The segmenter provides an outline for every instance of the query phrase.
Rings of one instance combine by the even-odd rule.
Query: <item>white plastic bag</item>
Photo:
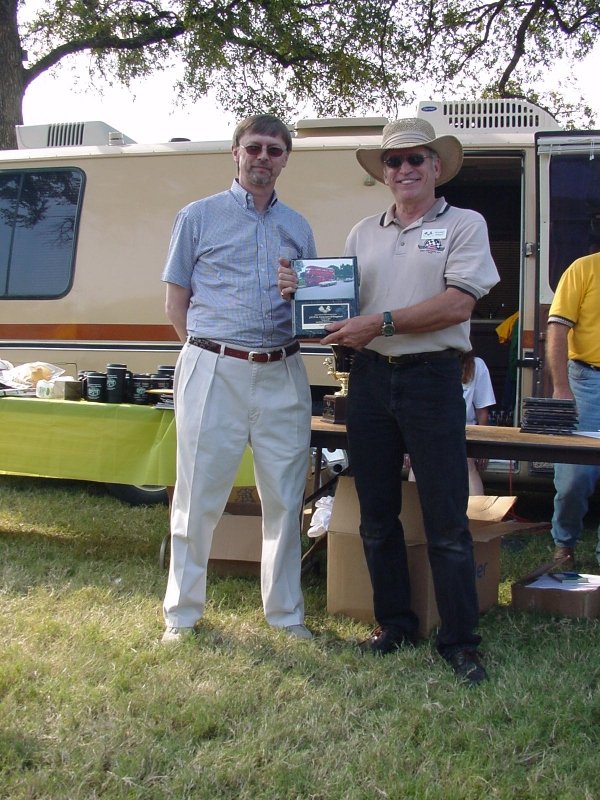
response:
[[[34,388],[40,380],[51,381],[60,375],[64,373],[64,369],[48,363],[39,361],[26,363],[6,370],[2,370],[0,378],[5,385],[14,388]]]
[[[315,538],[320,536],[326,533],[328,529],[333,505],[334,497],[330,496],[324,496],[316,501],[315,506],[315,510],[312,517],[310,526],[307,532],[308,537]]]

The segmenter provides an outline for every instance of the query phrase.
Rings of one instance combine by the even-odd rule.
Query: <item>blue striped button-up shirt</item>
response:
[[[291,304],[281,298],[277,285],[278,258],[312,258],[317,254],[311,227],[301,215],[277,200],[275,192],[265,213],[257,213],[252,197],[235,179],[230,190],[193,202],[180,211],[175,221],[166,264],[162,274],[162,280],[191,289],[192,295],[187,317],[188,334],[217,340],[246,348],[270,348],[285,345],[292,340]]]

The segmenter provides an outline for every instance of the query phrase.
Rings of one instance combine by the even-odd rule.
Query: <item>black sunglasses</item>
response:
[[[240,144],[239,146],[245,149],[250,156],[256,156],[261,155],[263,149],[266,149],[268,156],[275,158],[281,157],[286,151],[281,147],[274,145],[264,145],[254,144],[244,145]]]
[[[422,165],[426,158],[434,158],[430,155],[416,154],[410,154],[406,156],[399,155],[391,156],[383,160],[383,163],[388,167],[394,169],[398,168],[406,161],[409,165],[414,167]]]

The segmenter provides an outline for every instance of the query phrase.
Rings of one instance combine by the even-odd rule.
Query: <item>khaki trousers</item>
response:
[[[177,433],[177,475],[171,511],[171,555],[167,588],[163,608],[166,624],[178,627],[191,627],[203,616],[206,602],[206,572],[214,529],[223,512],[246,446],[252,449],[257,490],[261,500],[263,517],[263,539],[261,569],[261,591],[265,616],[270,625],[280,627],[303,623],[304,605],[300,582],[301,558],[300,519],[309,458],[311,403],[310,389],[303,361],[299,353],[277,362],[260,364],[212,353],[186,342],[179,357],[175,375],[175,406]]]

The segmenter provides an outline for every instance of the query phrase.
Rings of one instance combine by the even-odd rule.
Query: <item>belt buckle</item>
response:
[[[269,362],[271,359],[271,353],[267,352],[262,353],[255,351],[249,351],[247,357],[249,362],[263,363],[256,357],[262,356],[262,357],[266,356],[266,362]]]

